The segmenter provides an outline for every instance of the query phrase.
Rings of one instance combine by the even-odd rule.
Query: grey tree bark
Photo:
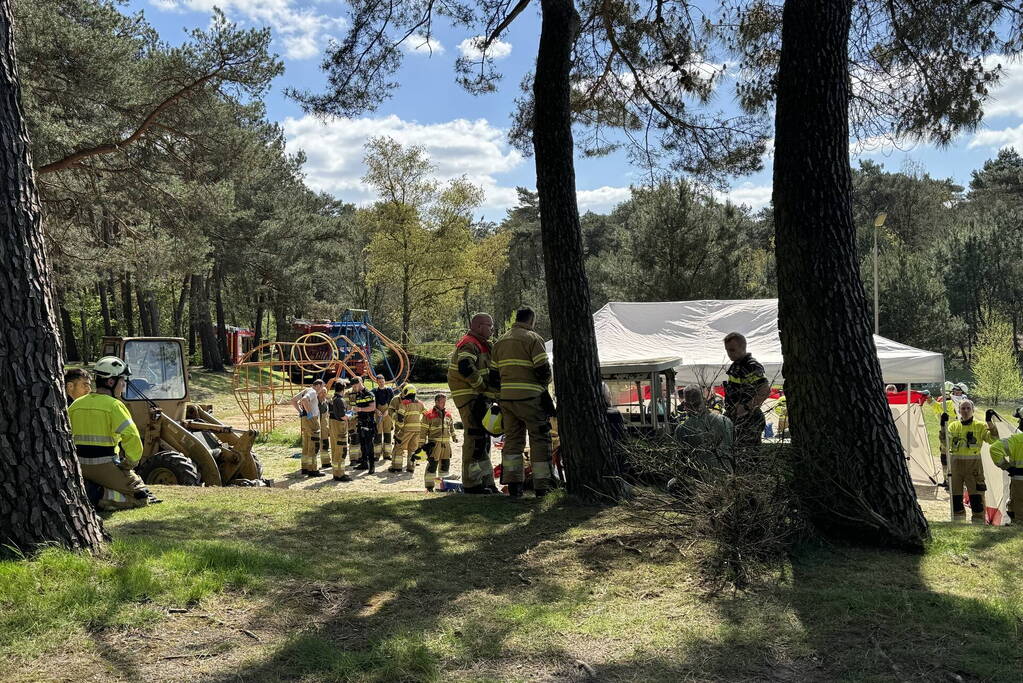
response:
[[[41,224],[41,208],[32,169],[28,136],[23,116],[13,36],[11,0],[0,0],[0,128],[3,202],[0,206],[0,305],[0,358],[6,359],[0,366],[0,553],[5,545],[27,553],[50,543],[69,548],[95,548],[103,542],[102,526],[87,500],[66,417],[62,375],[62,353]]]

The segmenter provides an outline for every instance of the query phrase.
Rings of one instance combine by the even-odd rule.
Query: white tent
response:
[[[764,367],[771,384],[783,384],[781,346],[778,329],[777,299],[707,300],[683,302],[611,302],[593,315],[600,364],[603,370],[626,366],[645,366],[663,363],[671,359],[680,359],[676,366],[676,382],[680,385],[698,384],[705,386],[720,384],[730,363],[724,351],[722,339],[728,332],[737,331],[746,337],[749,350]],[[944,383],[943,354],[918,349],[875,335],[874,339],[884,381],[895,383]],[[891,406],[909,459],[910,471],[914,483],[933,487],[941,478],[941,467],[932,456],[920,407]],[[547,351],[553,357],[553,343],[547,341]]]
[[[648,364],[676,356],[683,359],[676,371],[679,384],[715,384],[722,382],[729,363],[721,340],[728,332],[737,331],[746,336],[749,348],[764,367],[768,378],[775,384],[783,383],[781,346],[778,330],[777,298],[751,300],[708,300],[684,302],[611,302],[598,311],[593,316],[601,365]],[[944,379],[943,354],[921,350],[875,335],[875,341],[884,381],[904,383],[942,383]],[[548,341],[548,353],[552,352],[552,343]]]

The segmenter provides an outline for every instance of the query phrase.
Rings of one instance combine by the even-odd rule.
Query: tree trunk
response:
[[[569,73],[572,41],[579,22],[572,0],[542,0],[542,25],[534,84],[535,113],[533,135],[545,270],[550,318],[554,347],[555,386],[572,388],[559,403],[558,414],[569,492],[593,502],[607,502],[622,497],[620,465],[613,452],[602,391],[587,277],[584,268],[582,241],[576,194],[571,126]]]
[[[136,282],[135,290],[140,322],[140,329],[142,336],[150,337],[154,335],[151,325],[151,316],[148,307],[148,303],[141,286]]]
[[[127,272],[121,275],[121,291],[123,315],[123,323],[125,336],[130,337],[135,336],[134,317],[134,313],[132,303],[132,293],[130,280],[130,276]]]
[[[402,328],[401,341],[402,345],[406,346],[410,345],[411,310],[411,286],[410,282],[411,278],[411,266],[406,265],[404,269],[404,273],[402,285],[402,298],[401,303],[402,317],[401,322]]]
[[[92,353],[91,355],[92,346],[88,326],[88,315],[83,302],[80,308],[79,313],[82,334],[81,353],[82,362],[88,363],[92,362]]]
[[[208,289],[202,275],[192,275],[192,296],[191,307],[194,312],[193,320],[196,333],[201,349],[203,367],[215,371],[224,371],[224,366],[211,317],[209,307]]]
[[[0,553],[6,546],[25,553],[50,543],[69,548],[96,548],[104,541],[101,524],[87,500],[66,416],[62,372],[62,355],[41,224],[41,209],[32,170],[27,132],[23,118],[13,41],[11,0],[0,0],[0,128],[3,199],[0,206],[0,302],[0,359],[22,359],[17,371],[0,371],[0,503]]]
[[[254,333],[253,348],[261,343],[263,336],[263,329],[264,309],[262,301],[262,295],[257,296],[257,306],[255,314],[253,329]]]
[[[75,327],[71,315],[64,302],[66,294],[63,292],[58,292],[57,297],[60,316],[59,327],[63,340],[65,351],[65,361],[80,362],[81,357],[74,333]]]
[[[851,175],[848,146],[848,70],[847,49],[852,0],[787,0],[784,7],[781,60],[778,74],[774,171],[774,196],[780,332],[793,444],[800,456],[801,480],[813,491],[807,505],[822,531],[879,544],[921,550],[929,530],[915,497],[903,450],[884,392],[863,286],[858,276],[851,204]],[[851,402],[828,398],[855,387],[858,400]]]
[[[173,315],[173,333],[177,338],[182,336],[183,328],[184,312],[185,306],[190,289],[190,277],[186,276],[181,289]]]
[[[104,280],[101,278],[96,287],[99,297],[100,302],[101,314],[103,321],[104,336],[114,336],[114,330],[112,324],[108,297]]]
[[[216,317],[216,331],[220,354],[222,359],[229,361],[231,357],[228,351],[225,315],[222,293],[224,282],[223,266],[218,260],[215,265],[214,272],[215,303]]]
[[[286,307],[280,299],[280,294],[275,296],[273,308],[273,312],[275,323],[275,340],[280,341],[284,341],[284,337],[287,330],[287,318]]]

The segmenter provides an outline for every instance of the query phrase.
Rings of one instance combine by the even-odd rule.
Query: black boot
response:
[[[359,461],[359,463],[354,466],[353,469],[356,470],[364,470],[368,469],[368,465],[364,462],[363,461]]]
[[[523,494],[523,483],[508,483],[508,495],[512,498],[521,498]]]
[[[534,493],[536,498],[542,498],[546,496],[549,490],[545,489],[535,489]]]
[[[349,482],[353,480],[346,474],[344,475],[338,476],[334,476],[333,479],[334,481],[343,482]]]
[[[311,478],[327,476],[324,473],[318,470],[310,470],[306,472],[306,476]]]
[[[970,502],[971,512],[975,515],[983,515],[985,511],[984,503],[982,494],[971,494],[969,498]]]
[[[466,487],[462,490],[467,494],[481,495],[485,495],[494,493],[493,489],[491,489],[482,485],[471,487]]]

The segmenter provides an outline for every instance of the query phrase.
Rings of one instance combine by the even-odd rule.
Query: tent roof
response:
[[[682,358],[677,367],[679,383],[715,384],[722,382],[729,363],[721,340],[728,332],[737,331],[746,336],[750,352],[764,365],[768,378],[774,383],[782,383],[782,357],[778,326],[777,299],[756,299],[752,300],[707,300],[683,302],[611,302],[593,315],[601,367],[657,364],[673,357]],[[944,380],[943,354],[921,350],[875,335],[875,342],[885,382],[939,383]],[[547,342],[548,352],[552,352],[552,342]]]

